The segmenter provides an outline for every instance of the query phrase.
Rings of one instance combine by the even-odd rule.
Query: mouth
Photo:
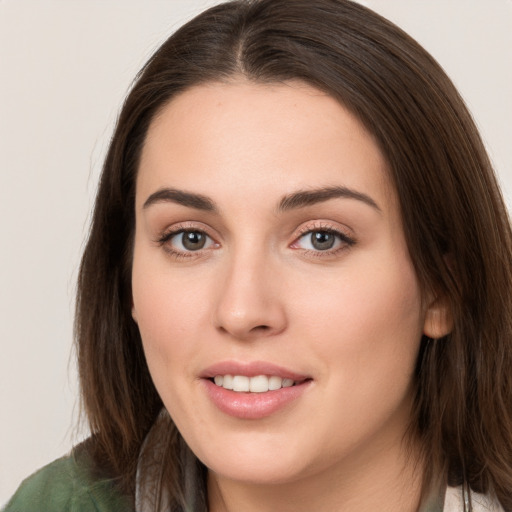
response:
[[[244,420],[254,420],[261,419],[271,416],[280,411],[289,410],[289,406],[298,401],[311,387],[313,380],[310,376],[297,373],[269,362],[258,362],[242,363],[230,361],[213,364],[200,375],[206,394],[219,411],[227,415]]]
[[[221,375],[219,374],[209,380],[217,386],[232,391],[240,393],[265,393],[270,391],[274,391],[299,385],[308,380],[307,378],[298,380],[294,380],[290,378],[284,378],[277,375],[259,375],[250,377],[245,375],[233,375],[229,374]]]

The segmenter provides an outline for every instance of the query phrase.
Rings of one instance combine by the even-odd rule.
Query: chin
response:
[[[206,467],[220,478],[251,485],[276,485],[289,483],[301,478],[301,474],[293,464],[277,463],[271,459],[264,462],[266,463],[250,461],[224,461]]]
[[[231,441],[227,447],[223,442],[218,444],[214,442],[203,450],[193,450],[206,467],[220,477],[249,484],[279,484],[289,482],[299,478],[305,472],[304,463],[304,457],[299,449],[286,448],[281,442],[253,443],[247,443],[241,444]]]

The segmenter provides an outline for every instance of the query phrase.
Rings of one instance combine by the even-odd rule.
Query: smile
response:
[[[223,361],[215,364],[204,370],[199,376],[207,396],[216,409],[229,416],[245,420],[256,420],[265,418],[287,408],[298,401],[313,385],[313,379],[311,375],[300,373],[269,362],[261,361],[255,361],[247,363],[232,361]]]
[[[261,375],[250,377],[243,375],[233,375],[227,374],[225,375],[216,375],[213,380],[216,385],[225,389],[237,392],[264,393],[269,391],[273,391],[294,386],[297,383],[293,380],[288,378],[283,378],[275,375],[269,376],[265,375]]]

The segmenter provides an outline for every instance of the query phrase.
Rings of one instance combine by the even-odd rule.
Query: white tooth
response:
[[[249,387],[250,392],[260,393],[269,391],[268,377],[264,375],[261,375],[250,378]]]
[[[223,382],[224,378],[222,375],[217,375],[214,377],[214,381],[217,386],[223,386]]]
[[[243,392],[248,392],[249,390],[249,378],[250,377],[237,375],[233,377],[233,389],[234,391]]]
[[[233,376],[231,375],[224,375],[223,378],[223,382],[222,386],[226,389],[228,390],[232,390],[233,388]]]
[[[282,387],[283,379],[277,376],[270,376],[268,380],[268,389],[271,390],[277,390],[281,388]]]
[[[282,386],[283,388],[288,387],[294,386],[293,385],[294,381],[291,379],[285,378],[284,380],[283,378]]]

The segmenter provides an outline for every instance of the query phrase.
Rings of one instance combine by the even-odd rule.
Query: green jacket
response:
[[[92,474],[91,467],[91,461],[84,450],[75,450],[72,455],[60,459],[46,466],[25,480],[3,510],[3,512],[135,512],[133,501],[119,493],[109,480],[100,479]],[[445,496],[434,497],[432,501],[422,507],[421,512],[463,512],[463,505],[462,488],[448,487]],[[472,492],[473,512],[504,512],[503,508],[495,501],[485,496]]]
[[[119,494],[110,481],[97,479],[91,474],[90,461],[85,454],[77,455],[75,451],[74,454],[57,460],[41,469],[23,481],[19,488],[3,510],[3,512],[134,512],[133,504],[128,498]]]

